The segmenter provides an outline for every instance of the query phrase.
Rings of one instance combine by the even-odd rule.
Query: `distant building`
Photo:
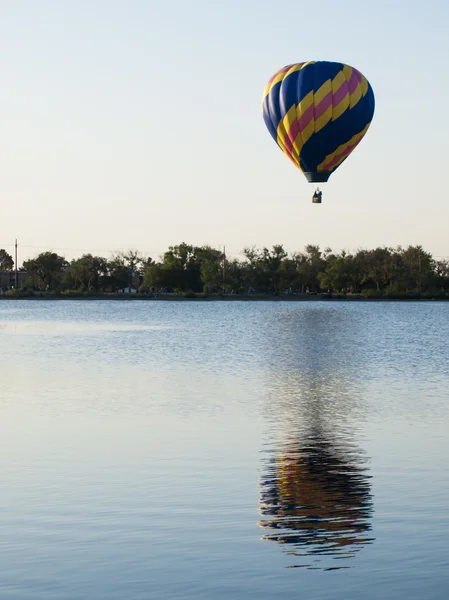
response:
[[[5,289],[10,289],[15,287],[15,271],[0,271],[0,290]],[[18,283],[17,287],[19,288],[23,287],[24,282],[27,276],[27,271],[18,271],[17,274]]]

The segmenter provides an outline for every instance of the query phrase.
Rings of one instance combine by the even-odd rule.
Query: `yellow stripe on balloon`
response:
[[[282,150],[294,164],[295,166],[299,168],[299,162],[298,153],[294,152],[289,152],[286,147],[287,132],[284,125],[284,121],[280,120],[277,130],[277,142]]]
[[[272,87],[281,81],[282,81],[283,77],[286,72],[285,67],[284,67],[280,69],[279,69],[271,80],[266,86],[263,93],[262,102],[270,92]]]
[[[317,133],[332,119],[333,112],[333,108],[331,104],[326,110],[319,118],[315,120],[314,126],[314,130],[316,134]]]
[[[332,115],[332,120],[334,121],[340,117],[346,110],[349,106],[349,93],[347,92],[341,101],[335,106],[333,106]],[[342,86],[346,86],[346,79],[343,71],[340,71],[334,79],[333,78],[332,87],[334,97],[337,92]]]
[[[314,92],[314,104],[316,108],[321,102],[332,90],[332,81],[333,80],[329,79],[326,81],[321,85],[319,89]]]
[[[359,102],[362,97],[361,89],[361,85],[359,82],[356,87],[352,93],[350,93],[349,106],[351,109]],[[349,84],[354,71],[352,67],[345,65],[342,70],[349,86]]]
[[[362,80],[360,84],[362,97],[364,97],[367,93],[369,88],[367,79],[362,75]]]
[[[294,143],[294,147],[298,155],[301,151],[302,148],[308,139],[310,138],[314,131],[314,123],[313,118],[296,136]],[[315,92],[311,91],[304,97],[296,107],[296,119],[300,120],[303,116],[310,108],[314,103],[314,93]]]
[[[289,152],[286,147],[285,142],[286,137],[286,133],[281,122],[278,128],[278,135],[277,142],[281,149],[295,165],[295,166],[299,168],[299,164],[298,153],[294,152]]]
[[[334,94],[345,82],[346,78],[342,70],[340,70],[337,74],[332,81],[332,88]]]
[[[305,144],[310,138],[314,132],[314,121],[312,120],[303,130],[296,135],[293,145],[294,150],[295,154],[298,158],[298,168],[303,171],[300,165],[299,156],[302,149]]]
[[[283,121],[283,126],[286,133],[287,135],[293,123],[297,118],[297,115],[296,104],[293,104],[287,112],[282,121]]]
[[[332,80],[330,79],[323,83],[320,87],[314,94],[314,108],[316,109],[319,105],[332,91]],[[316,133],[320,131],[329,121],[332,117],[332,100],[329,106],[317,119],[314,113],[314,132]]]
[[[284,67],[278,71],[272,81],[268,83],[264,90],[262,102],[270,92],[273,87],[280,82],[282,82],[285,78],[293,73],[298,71],[310,64],[313,64],[317,61],[307,61],[309,62],[293,64],[286,72],[285,67]]]
[[[342,71],[345,77],[346,81],[350,81],[349,80],[352,74],[353,69],[351,66],[347,65],[343,65],[343,67]]]
[[[283,120],[279,123],[278,130],[278,143],[279,139],[285,147],[285,141],[292,126],[295,121],[300,118],[303,113],[313,104],[313,91],[308,93],[298,105],[293,104],[285,116]],[[299,153],[300,149],[298,146],[297,152]]]
[[[362,97],[361,92],[361,88],[360,83],[358,83],[356,88],[352,94],[351,93],[350,108],[352,108],[360,101]]]
[[[298,119],[307,111],[314,102],[314,91],[312,90],[301,100],[297,106],[297,111],[296,109]]]
[[[350,97],[348,92],[339,104],[333,108],[332,120],[334,121],[340,117],[349,107],[349,101]]]
[[[313,105],[314,99],[314,92],[312,91],[305,96],[297,106],[293,105],[279,124],[277,132],[277,141],[284,152],[294,163],[301,171],[299,155],[303,146],[314,132],[314,123],[313,118],[302,131],[298,132],[292,144],[288,135],[295,121],[301,119],[302,115]],[[293,146],[290,152],[286,147],[286,139]]]
[[[300,148],[296,146],[296,139],[293,145],[292,151],[287,150],[286,145],[286,141],[288,137],[289,140],[289,133],[290,129],[297,117],[296,105],[294,103],[287,113],[284,118],[280,123],[278,127],[278,144],[280,140],[284,148],[284,153],[293,161],[295,165],[299,168],[299,156]]]

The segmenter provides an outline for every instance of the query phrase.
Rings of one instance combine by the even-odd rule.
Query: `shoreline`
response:
[[[150,297],[143,295],[108,294],[82,295],[45,294],[41,295],[10,295],[0,295],[0,301],[5,300],[21,301],[25,300],[34,301],[71,301],[75,300],[90,301],[117,301],[134,302],[166,301],[223,302],[313,302],[321,301],[332,302],[371,302],[376,301],[381,302],[402,301],[406,302],[415,301],[449,301],[449,296],[408,296],[402,295],[376,296],[325,294],[318,294],[290,296],[259,295],[225,296],[204,296],[200,294],[192,295],[161,295]]]

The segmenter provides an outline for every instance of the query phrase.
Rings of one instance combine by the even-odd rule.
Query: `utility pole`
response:
[[[18,276],[17,259],[17,249],[18,245],[17,243],[17,239],[15,239],[15,289],[19,288],[18,287]]]
[[[419,292],[421,296],[422,290],[422,273],[421,254],[421,249],[419,249],[418,259],[419,263]]]
[[[226,248],[224,245],[223,258],[223,292],[224,290],[225,282],[226,272],[225,274],[226,264]]]

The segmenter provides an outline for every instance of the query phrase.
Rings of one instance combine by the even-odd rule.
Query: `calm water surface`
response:
[[[2,487],[0,506],[0,599],[79,600],[214,599],[445,600],[449,595],[449,303],[202,302],[0,301],[0,463]]]

